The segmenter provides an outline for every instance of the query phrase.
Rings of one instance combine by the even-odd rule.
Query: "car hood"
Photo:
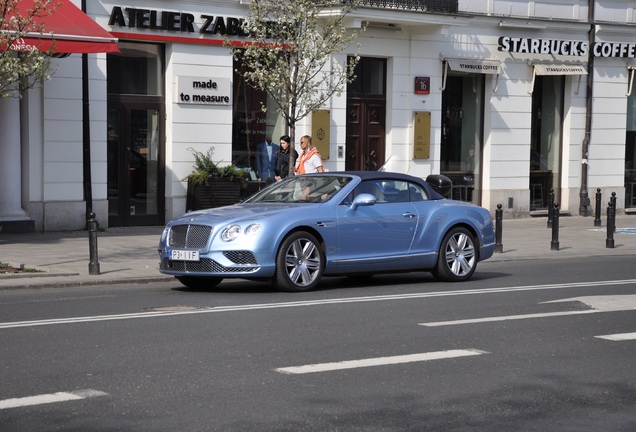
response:
[[[304,216],[311,214],[324,204],[292,203],[247,203],[229,206],[195,211],[184,214],[172,220],[170,224],[212,224],[237,222],[246,219],[255,220],[267,218],[280,214],[285,213],[287,219],[291,213],[300,213]]]

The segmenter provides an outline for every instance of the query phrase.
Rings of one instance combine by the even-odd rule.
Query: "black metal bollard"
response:
[[[551,228],[552,226],[553,219],[552,214],[552,209],[554,205],[555,194],[554,193],[554,189],[552,188],[549,195],[548,212],[547,228]]]
[[[502,225],[503,215],[502,204],[498,204],[495,213],[495,252],[499,253],[503,253],[502,236]]]
[[[87,222],[89,237],[89,245],[90,259],[88,267],[89,267],[89,275],[100,275],[100,268],[98,260],[97,233],[97,221],[94,213],[89,213]]]
[[[610,199],[610,201],[612,204],[614,210],[614,214],[613,233],[617,232],[616,231],[616,219],[615,221],[616,213],[616,193],[614,192],[612,192]]]
[[[555,203],[552,210],[553,214],[552,229],[552,233],[551,250],[559,251],[559,215],[560,207],[558,203]]]
[[[606,244],[606,248],[614,248],[614,240],[613,236],[615,231],[615,209],[616,203],[615,194],[613,191],[607,210],[607,224],[606,229],[607,233]]]
[[[601,189],[597,187],[597,190],[595,198],[596,199],[594,226],[601,226]]]

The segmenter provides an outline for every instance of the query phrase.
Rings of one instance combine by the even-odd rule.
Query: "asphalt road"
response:
[[[636,270],[633,256],[482,263],[471,282],[443,285],[424,273],[377,276],[367,280],[327,279],[316,292],[295,294],[274,292],[269,285],[233,280],[210,292],[185,291],[178,283],[14,290],[0,293],[0,431],[548,431],[636,431],[636,375],[634,371],[636,356]]]

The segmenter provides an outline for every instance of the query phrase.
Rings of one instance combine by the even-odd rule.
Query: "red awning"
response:
[[[45,16],[38,16],[33,19],[34,24],[43,26],[43,32],[27,32],[24,37],[16,40],[9,48],[19,51],[28,51],[37,50],[48,53],[53,47],[53,53],[59,54],[82,53],[99,53],[118,52],[117,39],[99,25],[69,0],[55,0],[59,6],[53,12]],[[18,8],[24,16],[28,7],[33,8],[34,0],[21,0]],[[11,30],[3,29],[7,33],[11,33]]]

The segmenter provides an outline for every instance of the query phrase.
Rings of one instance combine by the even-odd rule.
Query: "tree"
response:
[[[58,8],[58,0],[0,0],[0,99],[19,95],[24,91],[33,87],[40,83],[43,78],[48,78],[52,70],[50,56],[54,50],[54,43],[48,52],[41,52],[27,42],[27,36],[32,38],[42,34],[44,29],[41,19],[53,13]]]
[[[341,94],[346,84],[355,78],[354,69],[359,60],[358,54],[349,57],[348,62],[344,65],[333,59],[333,54],[342,53],[357,37],[360,32],[365,30],[364,24],[355,30],[346,28],[345,19],[349,13],[356,9],[362,0],[343,1],[339,0],[251,0],[250,11],[242,29],[251,37],[249,42],[231,42],[235,59],[245,66],[242,76],[252,87],[265,91],[274,103],[277,111],[285,121],[292,141],[291,150],[293,154],[296,123],[321,106],[332,96]],[[294,167],[291,163],[289,175],[293,174]]]

